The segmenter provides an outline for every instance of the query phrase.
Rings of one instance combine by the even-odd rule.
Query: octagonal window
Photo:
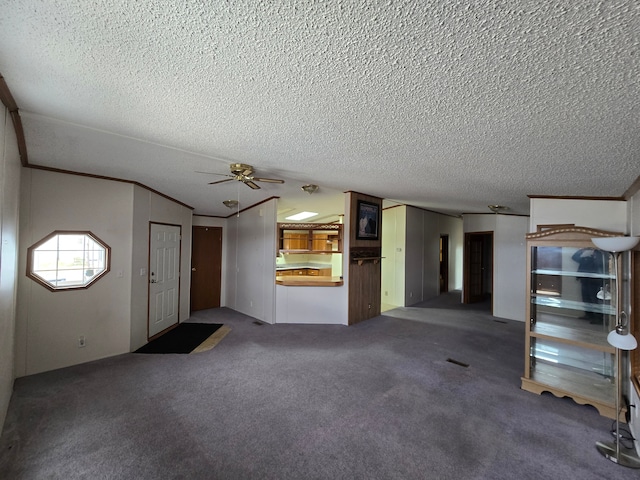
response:
[[[90,232],[69,232],[55,231],[40,241],[28,248],[28,256],[27,275],[31,278],[52,291],[87,288],[110,270],[110,247]]]

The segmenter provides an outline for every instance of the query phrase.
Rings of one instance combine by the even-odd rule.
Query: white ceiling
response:
[[[514,213],[528,213],[528,195],[621,196],[640,174],[639,96],[640,8],[636,1],[544,0],[438,0],[390,1],[361,0],[201,1],[169,2],[158,0],[0,0],[0,69],[21,111],[30,163],[140,182],[195,208],[195,214],[229,215],[221,201],[239,196],[242,206],[280,195],[283,210],[303,206],[300,202],[321,199],[329,203],[321,214],[342,212],[342,191],[353,190],[446,213],[489,212],[487,204],[508,205]],[[255,165],[257,176],[285,179],[285,185],[265,184],[256,192],[236,182],[207,185],[224,177],[195,172],[227,173],[235,161]],[[305,183],[318,183],[320,191],[311,197],[299,189]]]

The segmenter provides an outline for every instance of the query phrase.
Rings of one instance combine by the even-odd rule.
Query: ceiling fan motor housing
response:
[[[238,163],[234,163],[230,165],[230,169],[232,173],[233,174],[237,176],[247,176],[251,175],[254,171],[252,166],[246,164]]]

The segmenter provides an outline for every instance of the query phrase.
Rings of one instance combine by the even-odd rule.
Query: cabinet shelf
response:
[[[582,278],[595,278],[611,280],[615,280],[615,277],[610,274],[606,273],[589,272],[569,271],[557,270],[543,269],[531,270],[531,274],[542,275],[567,276],[571,277]]]
[[[594,304],[586,302],[564,299],[557,296],[531,294],[531,302],[537,305],[554,308],[555,309],[562,309],[598,313],[608,315],[615,315],[615,309],[612,305],[604,303],[602,304]]]
[[[615,353],[615,349],[606,341],[607,333],[600,331],[593,331],[565,326],[555,325],[542,322],[537,322],[530,330],[530,336],[539,338],[543,338],[571,345],[579,346],[585,348],[589,348],[612,354]]]

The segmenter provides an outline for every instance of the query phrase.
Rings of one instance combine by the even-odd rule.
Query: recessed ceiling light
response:
[[[317,215],[319,214],[315,212],[310,212],[304,211],[297,214],[290,216],[286,217],[287,220],[294,220],[294,221],[307,219]]]

